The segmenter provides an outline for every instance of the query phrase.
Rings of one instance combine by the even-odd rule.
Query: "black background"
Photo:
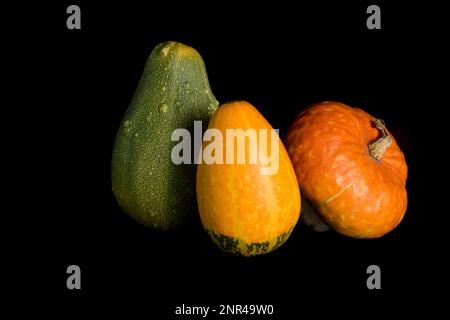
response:
[[[43,32],[48,32],[39,50],[45,52],[41,74],[49,95],[44,109],[47,121],[39,135],[50,143],[46,148],[53,157],[41,178],[51,186],[42,193],[51,195],[52,201],[43,200],[45,209],[44,225],[39,225],[38,247],[31,254],[38,258],[45,270],[44,287],[51,299],[71,312],[113,313],[117,311],[138,312],[151,319],[172,318],[176,305],[275,304],[275,319],[289,319],[311,312],[317,315],[350,316],[385,315],[387,311],[400,313],[422,309],[422,298],[433,290],[430,272],[441,273],[430,248],[429,220],[424,217],[426,207],[420,188],[423,138],[416,124],[422,119],[417,107],[423,103],[423,78],[428,69],[422,52],[429,48],[430,35],[413,22],[419,20],[419,10],[382,3],[382,30],[366,29],[366,8],[371,3],[349,4],[318,3],[314,5],[261,2],[204,4],[141,4],[128,2],[94,4],[78,0],[81,10],[82,30],[66,29],[66,8],[73,2],[47,6]],[[214,246],[203,231],[198,216],[184,230],[164,233],[145,229],[123,213],[115,201],[110,184],[110,158],[116,131],[135,90],[146,60],[153,47],[165,40],[180,41],[197,49],[204,58],[212,90],[218,101],[245,100],[256,106],[283,138],[294,117],[310,104],[326,100],[339,101],[365,110],[376,117],[383,119],[405,153],[409,169],[407,185],[409,204],[405,218],[395,230],[380,239],[355,241],[332,232],[317,234],[299,223],[289,240],[275,252],[260,257],[246,258],[227,256]],[[72,264],[80,265],[82,272],[82,291],[66,289],[66,267]],[[382,290],[366,289],[366,267],[372,264],[380,265]]]

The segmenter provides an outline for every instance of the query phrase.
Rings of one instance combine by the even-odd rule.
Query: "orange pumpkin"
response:
[[[344,235],[357,238],[375,238],[383,235],[395,228],[403,218],[407,207],[407,194],[405,186],[407,175],[407,167],[404,156],[394,138],[387,130],[383,122],[376,119],[362,110],[334,102],[323,102],[312,106],[300,113],[289,130],[286,138],[287,148],[295,170],[302,194],[309,202],[317,214],[334,230]]]
[[[261,136],[255,141],[247,137],[245,145],[245,164],[236,164],[238,157],[238,149],[237,138],[232,154],[235,163],[216,164],[208,164],[204,161],[198,165],[196,185],[197,197],[200,215],[203,226],[214,242],[222,249],[233,254],[248,256],[263,254],[276,249],[287,240],[300,215],[300,192],[294,171],[288,155],[277,133],[269,134],[273,128],[255,108],[247,102],[241,101],[221,105],[212,116],[208,129],[215,129],[222,133],[223,139],[223,154],[225,159],[227,151],[226,146],[230,141],[227,135],[227,129],[257,130],[265,129],[267,133],[267,149],[261,148],[260,142]],[[265,165],[260,159],[252,164],[249,160],[250,149],[257,142],[259,149],[257,154],[273,154],[272,139],[276,139],[278,151],[278,169],[275,174],[264,175],[261,170]],[[211,142],[207,141],[202,144],[204,152]]]

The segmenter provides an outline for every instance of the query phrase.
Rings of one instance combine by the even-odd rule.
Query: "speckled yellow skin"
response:
[[[217,107],[218,103],[211,92],[203,60],[195,49],[176,42],[164,42],[155,47],[147,62],[138,87],[117,133],[112,156],[112,189],[119,204],[126,213],[147,227],[166,230],[176,228],[185,223],[195,209],[195,165],[174,165],[171,159],[171,150],[178,142],[171,142],[171,133],[178,128],[186,128],[192,132],[194,120],[201,120],[208,123],[210,117]]]
[[[294,170],[287,153],[280,139],[279,141],[279,171],[274,175],[261,175],[260,164],[229,164],[199,164],[197,171],[197,197],[200,215],[204,227],[215,243],[222,249],[231,253],[247,256],[266,253],[278,248],[288,238],[300,215],[300,193]],[[267,129],[268,133],[273,128],[256,109],[244,100],[221,105],[210,120],[209,129],[214,128],[220,130],[223,136],[224,146],[224,159],[226,152],[226,129]],[[248,160],[248,144],[246,144],[246,152]],[[268,144],[270,153],[270,142]]]

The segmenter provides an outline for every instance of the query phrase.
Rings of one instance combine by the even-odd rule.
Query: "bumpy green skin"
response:
[[[164,230],[175,229],[185,223],[196,207],[195,182],[195,165],[175,165],[171,159],[171,150],[178,142],[171,142],[171,133],[178,128],[184,128],[193,133],[193,120],[203,120],[203,128],[206,128],[212,113],[217,109],[218,103],[211,91],[202,58],[195,49],[176,42],[164,42],[155,47],[147,61],[145,68],[137,89],[123,119],[117,134],[112,156],[112,190],[123,211],[147,227]]]

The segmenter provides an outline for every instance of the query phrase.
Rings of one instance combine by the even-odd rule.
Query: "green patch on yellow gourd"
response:
[[[253,243],[248,243],[243,240],[238,238],[217,233],[212,230],[205,229],[207,233],[213,241],[219,248],[228,253],[234,255],[252,256],[257,255],[264,254],[274,250],[281,246],[289,237],[293,229],[293,227],[287,231],[272,239],[266,241]]]

